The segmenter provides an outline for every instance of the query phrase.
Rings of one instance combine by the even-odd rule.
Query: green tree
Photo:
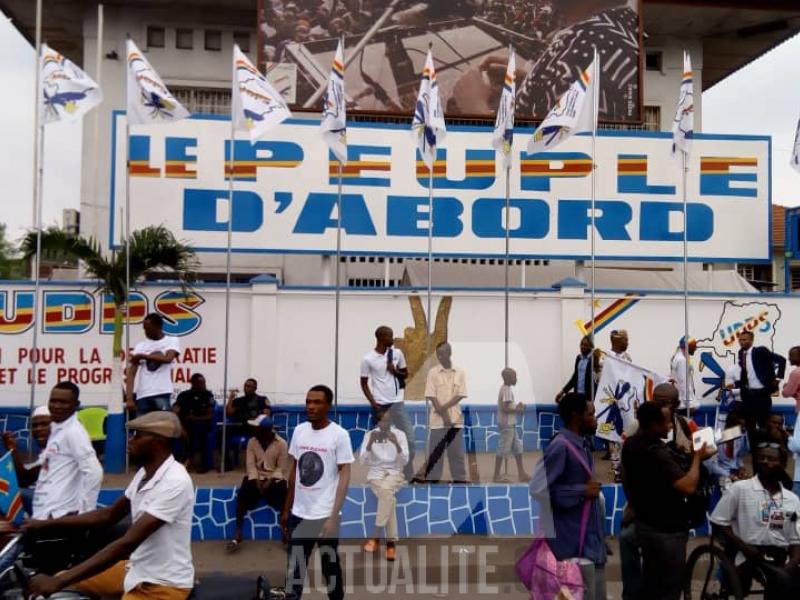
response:
[[[17,279],[25,276],[25,262],[17,256],[16,248],[7,238],[7,225],[0,223],[0,279]]]
[[[82,263],[88,276],[98,281],[96,292],[112,296],[115,308],[112,350],[114,367],[109,405],[109,414],[122,414],[122,384],[126,353],[122,349],[123,320],[127,298],[126,287],[126,247],[118,251],[104,252],[96,240],[68,234],[55,227],[42,231],[40,260],[47,260],[54,257],[77,259]],[[188,245],[176,239],[171,231],[163,226],[151,226],[132,233],[130,243],[130,287],[153,273],[165,273],[178,280],[184,289],[188,289],[194,279],[198,263],[194,250]],[[37,246],[36,231],[27,234],[22,243],[22,251],[26,260],[36,256]]]

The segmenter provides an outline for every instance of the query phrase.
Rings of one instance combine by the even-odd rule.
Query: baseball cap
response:
[[[261,414],[255,418],[246,422],[253,427],[272,428],[273,426],[273,422],[271,418],[267,415]]]
[[[36,407],[32,415],[32,418],[41,417],[50,417],[49,409],[47,405],[41,405],[43,406]]]
[[[170,411],[153,411],[128,422],[127,427],[130,430],[146,432],[162,436],[168,438],[179,438],[182,433],[182,427],[176,414]]]

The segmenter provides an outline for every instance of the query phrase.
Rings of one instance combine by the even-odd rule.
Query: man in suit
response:
[[[753,347],[754,335],[751,331],[745,331],[739,334],[739,340],[740,348],[738,358],[740,373],[738,385],[741,391],[742,403],[742,414],[747,424],[748,430],[752,432],[756,427],[764,429],[772,409],[772,394],[778,391],[778,383],[784,376],[786,364],[786,359],[764,346]]]
[[[576,393],[588,396],[591,394],[592,368],[592,359],[593,343],[591,337],[587,335],[582,338],[580,342],[580,354],[576,357],[572,376],[556,397],[555,402],[559,403],[562,398],[573,389]]]

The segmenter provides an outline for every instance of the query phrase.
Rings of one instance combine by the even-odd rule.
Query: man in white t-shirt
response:
[[[180,346],[178,338],[165,335],[163,331],[163,318],[158,313],[150,313],[144,318],[143,327],[146,339],[136,344],[130,359],[130,365],[127,372],[127,406],[129,410],[135,410],[138,416],[157,410],[164,411],[169,410],[173,387],[171,379],[171,364],[180,354]],[[137,397],[134,403],[134,390]]]
[[[359,455],[359,462],[369,466],[367,481],[377,499],[374,536],[364,544],[364,551],[375,552],[379,549],[381,529],[385,528],[386,546],[386,558],[389,562],[396,560],[396,543],[398,539],[398,527],[396,515],[396,493],[406,482],[402,471],[408,460],[409,455],[408,444],[404,433],[390,424],[389,413],[384,413],[376,428],[367,433],[364,437]]]
[[[394,347],[394,339],[393,330],[387,326],[379,326],[375,332],[376,346],[365,355],[360,365],[360,383],[362,391],[372,407],[376,421],[381,421],[384,412],[389,414],[390,423],[402,431],[408,441],[409,451],[409,459],[404,468],[405,481],[413,480],[414,473],[414,428],[404,407],[404,382],[408,375],[406,360],[401,350]]]
[[[291,438],[289,449],[289,479],[287,499],[281,519],[282,531],[289,541],[289,551],[286,588],[294,593],[294,600],[301,600],[308,560],[316,544],[318,545],[322,562],[322,571],[326,581],[329,600],[341,600],[344,596],[344,581],[338,551],[338,536],[341,513],[350,479],[351,464],[354,460],[348,432],[328,419],[328,413],[333,401],[333,391],[325,385],[316,385],[308,391],[306,399],[307,421],[297,426]]]
[[[81,515],[69,516],[49,521],[30,521],[28,530],[40,532],[53,528],[82,530],[107,528],[131,514],[132,524],[124,535],[78,565],[55,576],[38,575],[32,579],[28,592],[34,596],[49,596],[66,587],[75,587],[94,597],[121,597],[125,600],[145,600],[155,598],[186,600],[195,584],[191,550],[191,528],[194,505],[194,491],[192,481],[184,467],[172,457],[172,441],[180,437],[182,429],[178,418],[173,412],[157,411],[128,422],[128,429],[134,432],[129,448],[132,461],[141,466],[123,495],[111,506]]]
[[[76,412],[79,405],[79,387],[72,382],[64,381],[56,384],[51,391],[48,405],[51,418],[50,434],[46,446],[38,460],[37,484],[34,492],[32,515],[34,519],[57,518],[68,514],[89,512],[95,509],[102,480],[102,468],[86,431],[77,418]]]

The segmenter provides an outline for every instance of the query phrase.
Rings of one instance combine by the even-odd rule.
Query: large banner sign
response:
[[[275,128],[267,139],[254,143],[238,138],[233,147],[234,195],[229,212],[230,126],[226,119],[198,117],[169,125],[133,128],[130,140],[130,196],[133,229],[162,223],[203,252],[225,250],[228,214],[232,214],[233,248],[239,252],[334,253],[336,244],[338,164],[319,135],[317,120],[292,120]],[[672,260],[683,256],[683,180],[681,163],[670,158],[671,136],[661,133],[602,130],[595,143],[596,256],[609,259]],[[417,153],[408,127],[352,123],[348,128],[348,160],[342,176],[342,249],[345,254],[427,255],[429,172]],[[770,258],[770,138],[697,135],[688,169],[687,181],[689,260],[708,262],[763,260]],[[515,135],[510,180],[510,253],[515,257],[582,259],[591,255],[592,140],[590,135],[573,136],[554,152],[526,154],[526,135]],[[504,255],[506,177],[491,145],[489,128],[452,128],[433,168],[433,253],[437,256],[500,256]],[[110,234],[112,244],[121,244],[122,230],[117,216],[125,198],[125,139],[124,114],[114,114]]]
[[[345,38],[345,57],[350,61],[344,78],[349,110],[408,115],[413,110],[419,77],[430,43],[436,62],[436,72],[446,114],[451,117],[493,117],[502,86],[510,45],[517,53],[518,80],[517,117],[526,119],[543,118],[580,72],[591,62],[593,45],[597,48],[603,62],[601,120],[633,122],[640,120],[641,39],[640,2],[633,0],[583,0],[566,2],[562,0],[350,0],[259,0],[259,65],[273,70],[272,78],[289,102],[298,107],[319,109],[322,100],[313,94],[323,85],[340,36]]]

